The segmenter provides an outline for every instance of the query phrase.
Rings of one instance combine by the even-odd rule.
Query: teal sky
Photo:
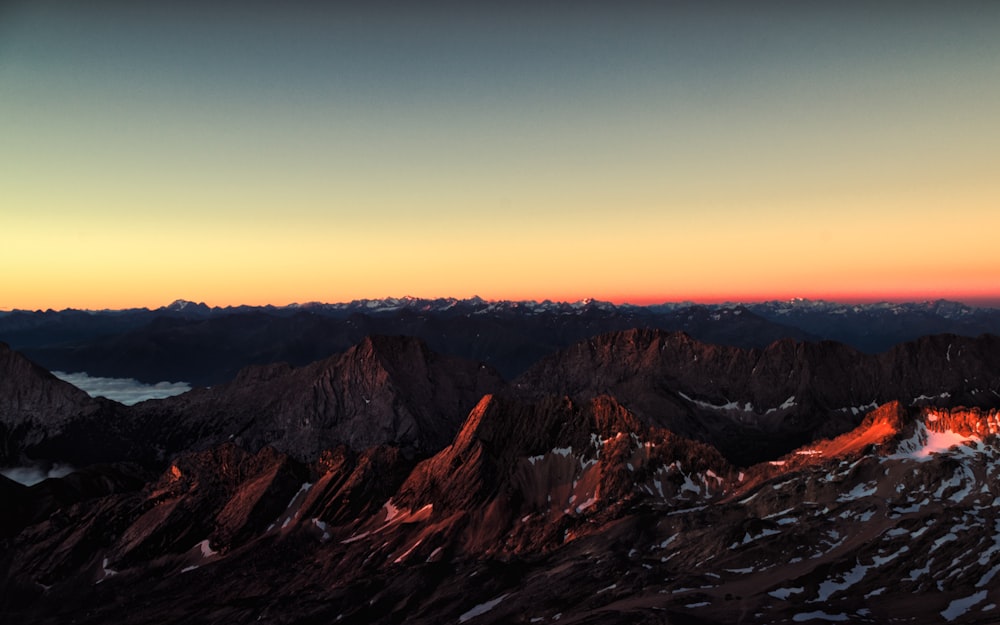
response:
[[[1000,224],[1000,3],[837,3],[668,3],[424,4],[215,3],[53,2],[6,3],[0,11],[0,228],[18,241],[1,254],[0,308],[159,304],[181,296],[222,304],[346,299],[382,295],[461,296],[651,300],[754,296],[998,296],[1000,265],[984,234]],[[932,259],[919,249],[940,236],[966,242]]]

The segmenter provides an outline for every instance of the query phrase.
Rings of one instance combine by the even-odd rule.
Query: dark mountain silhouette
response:
[[[510,380],[542,357],[594,335],[635,328],[681,331],[711,344],[763,348],[782,338],[811,341],[836,340],[866,353],[879,353],[894,345],[926,335],[948,333],[972,337],[987,333],[1000,334],[1000,311],[942,301],[908,304],[849,305],[801,300],[752,304],[631,306],[589,301],[575,303],[533,302],[489,302],[482,300],[393,298],[336,304],[214,308],[181,300],[154,310],[0,312],[0,338],[51,370],[88,373],[95,376],[135,378],[144,382],[183,381],[204,387],[229,381],[246,365],[280,362],[304,365],[350,347],[370,335],[406,335],[421,338],[435,351],[486,362]]]
[[[992,308],[976,308],[945,300],[903,304],[886,303],[862,305],[851,305],[797,300],[790,302],[765,302],[746,306],[754,313],[771,321],[795,327],[811,335],[848,344],[868,353],[876,353],[888,350],[894,345],[928,335],[949,333],[973,337],[985,333],[1000,334],[1000,310]]]
[[[363,303],[341,307],[326,307],[207,309],[182,306],[125,315],[118,331],[111,331],[103,313],[36,313],[16,313],[0,319],[0,340],[5,340],[51,370],[86,373],[97,376],[134,378],[144,382],[181,381],[204,386],[230,381],[239,370],[249,365],[279,362],[304,365],[350,347],[369,335],[406,335],[420,338],[436,351],[485,362],[511,379],[546,354],[596,334],[638,327],[682,330],[705,340],[745,346],[763,346],[782,337],[808,339],[813,337],[792,327],[765,320],[742,307],[717,311],[702,307],[690,307],[656,314],[644,308],[590,304],[577,307],[563,304],[533,305],[513,303],[493,304],[477,300],[412,301],[410,305],[388,306],[388,310]],[[48,327],[55,327],[50,342],[41,339]]]
[[[268,445],[304,460],[314,460],[322,450],[345,444],[359,451],[379,444],[391,444],[423,453],[435,452],[454,436],[468,411],[482,395],[498,390],[503,382],[493,370],[479,363],[432,352],[422,341],[410,337],[369,337],[345,352],[299,368],[282,363],[245,368],[229,383],[135,406],[135,417],[168,451],[232,441],[253,451]]]
[[[122,458],[134,453],[135,429],[125,417],[120,405],[104,399],[95,399],[73,386],[58,379],[17,352],[0,342],[0,466],[18,465],[40,459],[58,458],[62,462],[77,465],[99,462],[109,457]]]

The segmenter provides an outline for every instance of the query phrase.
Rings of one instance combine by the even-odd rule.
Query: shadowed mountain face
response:
[[[431,352],[420,340],[404,337],[371,337],[341,354],[298,368],[280,364],[246,368],[229,384],[126,407],[105,399],[93,399],[74,387],[59,380],[15,352],[3,348],[0,381],[6,391],[0,401],[0,426],[4,435],[3,465],[15,465],[23,461],[68,462],[78,466],[91,462],[125,460],[150,463],[163,462],[176,452],[232,442],[255,451],[267,445],[304,460],[314,460],[322,451],[344,444],[359,450],[384,443],[399,446],[411,454],[429,454],[443,447],[458,430],[469,409],[485,394],[499,390],[503,380],[486,365]]]
[[[706,343],[761,349],[782,338],[813,341],[825,339],[846,343],[865,353],[882,352],[897,344],[931,334],[949,333],[966,336],[1000,332],[1000,311],[942,301],[913,304],[848,305],[801,300],[740,305],[678,305],[636,306],[587,301],[573,304],[546,302],[489,302],[479,299],[389,299],[335,304],[215,308],[183,301],[156,310],[0,312],[0,338],[50,370],[88,373],[93,376],[135,378],[143,382],[184,381],[200,387],[229,381],[247,365],[283,362],[301,366],[345,350],[370,335],[408,335],[423,339],[434,351],[488,363],[508,379],[516,377],[541,358],[593,335],[636,328],[682,331]]]
[[[141,464],[101,464],[29,487],[0,479],[0,603],[4,622],[155,623],[281,622],[286,623],[586,623],[993,622],[1000,598],[992,582],[1000,568],[1000,413],[1000,350],[995,337],[931,336],[873,356],[839,344],[780,341],[760,350],[709,345],[678,333],[637,329],[594,337],[545,358],[509,385],[480,363],[436,354],[421,340],[377,336],[308,366],[275,365],[246,368],[229,383],[127,408],[81,396],[8,349],[0,378],[23,381],[2,386],[5,428],[30,422],[31,437],[7,435],[18,457],[40,449],[59,450],[47,441],[105,408],[132,429],[116,429],[124,460],[145,449]],[[18,399],[43,395],[52,384],[52,402]]]
[[[124,458],[133,454],[136,433],[118,404],[102,399],[94,399],[75,387],[58,379],[0,342],[0,466],[16,466],[36,458],[46,459],[57,458],[62,462],[78,466],[111,458]]]
[[[298,368],[283,364],[251,367],[240,372],[234,381],[208,389],[200,389],[158,402],[145,402],[136,406],[134,413],[167,449],[176,450],[231,441],[254,451],[267,444],[303,460],[314,460],[321,451],[343,444],[358,450],[381,444],[391,444],[426,454],[440,449],[454,436],[466,414],[483,394],[494,392],[503,384],[498,374],[483,364],[431,352],[421,340],[404,337],[370,337],[339,355]]]
[[[636,327],[655,327],[684,331],[705,340],[745,346],[763,346],[782,337],[809,339],[809,334],[756,315],[742,308],[717,312],[699,306],[658,313],[643,308],[592,304],[576,307],[565,305],[492,304],[479,300],[413,301],[401,306],[348,305],[343,307],[209,309],[190,306],[127,314],[116,331],[99,322],[105,313],[82,314],[77,311],[38,313],[17,312],[0,318],[0,340],[6,340],[52,371],[85,372],[95,376],[135,378],[143,382],[182,381],[205,386],[227,382],[247,365],[283,362],[301,366],[347,349],[370,335],[406,335],[420,338],[437,352],[485,362],[511,379],[538,359],[572,343],[597,334]],[[45,340],[45,329],[53,331],[50,340]]]
[[[633,330],[593,338],[546,358],[513,382],[514,389],[522,394],[565,395],[585,398],[600,394],[612,395],[645,422],[713,444],[735,463],[747,464],[775,457],[818,436],[836,435],[857,424],[859,414],[888,401],[900,400],[913,405],[941,402],[992,407],[999,405],[1000,339],[990,336],[973,339],[945,335],[925,338],[895,347],[884,354],[868,355],[836,342],[801,343],[784,339],[760,350],[706,345],[683,334],[644,330]]]

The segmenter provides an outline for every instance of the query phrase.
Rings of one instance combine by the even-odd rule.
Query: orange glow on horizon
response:
[[[70,301],[51,300],[41,305],[12,305],[0,307],[0,311],[21,310],[117,310],[133,308],[155,309],[169,304],[178,299],[205,304],[211,307],[246,306],[284,306],[316,302],[329,304],[350,302],[355,300],[400,298],[409,297],[429,300],[446,298],[467,299],[478,297],[487,301],[546,301],[574,303],[589,300],[609,302],[616,305],[628,304],[642,306],[683,303],[712,305],[725,304],[750,304],[772,301],[810,300],[848,304],[895,303],[916,303],[940,300],[954,301],[973,306],[1000,308],[1000,292],[984,290],[977,292],[935,291],[897,291],[819,292],[801,291],[743,292],[728,294],[712,292],[648,294],[635,295],[566,293],[561,295],[530,293],[515,293],[491,295],[476,293],[443,294],[439,293],[362,293],[340,297],[290,297],[274,299],[247,297],[240,299],[226,299],[215,297],[199,297],[192,293],[178,292],[175,296],[139,298],[134,297],[81,299]]]

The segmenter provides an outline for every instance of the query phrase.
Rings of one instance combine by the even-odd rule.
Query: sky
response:
[[[179,298],[219,305],[341,301],[390,296],[626,301],[634,303],[808,298],[853,301],[947,299],[1000,304],[1000,2],[906,3],[731,2],[347,3],[267,2],[34,2],[0,2],[0,309],[159,307]]]

